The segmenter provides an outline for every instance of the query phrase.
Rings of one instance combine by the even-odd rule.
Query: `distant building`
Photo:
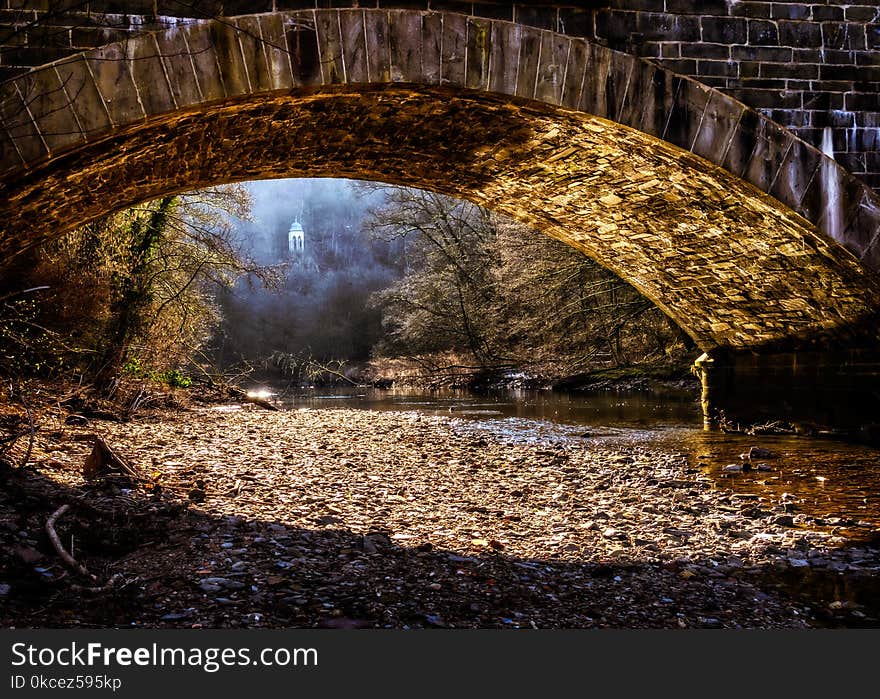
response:
[[[302,226],[298,220],[294,220],[291,224],[288,233],[288,254],[292,257],[300,257],[304,255],[304,231]]]

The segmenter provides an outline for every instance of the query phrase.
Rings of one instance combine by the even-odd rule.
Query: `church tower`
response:
[[[304,254],[304,229],[297,218],[291,224],[288,233],[288,255],[292,258],[297,257],[301,258]]]

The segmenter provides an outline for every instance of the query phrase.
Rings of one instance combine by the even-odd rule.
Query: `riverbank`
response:
[[[686,358],[671,362],[600,368],[573,374],[551,364],[521,365],[474,366],[464,357],[440,355],[420,358],[382,358],[373,360],[351,374],[359,382],[383,388],[403,388],[432,390],[448,388],[460,388],[474,390],[515,389],[573,391],[641,391],[666,388],[691,389],[698,395],[700,383],[692,370],[692,361]]]
[[[41,430],[30,469],[5,472],[0,505],[2,620],[3,626],[278,627],[513,627],[616,628],[875,626],[880,622],[864,598],[875,595],[880,553],[868,543],[847,538],[841,522],[797,512],[798,502],[716,488],[706,471],[678,453],[634,446],[610,448],[586,437],[523,442],[459,418],[404,412],[301,410],[272,413],[249,407],[154,413],[127,423],[66,424],[61,416]],[[81,471],[96,432],[140,471],[140,479],[85,478]],[[63,503],[73,506],[56,523],[60,539],[95,578],[85,578],[64,564],[45,534],[46,519]],[[864,597],[840,596],[843,589],[863,591]]]

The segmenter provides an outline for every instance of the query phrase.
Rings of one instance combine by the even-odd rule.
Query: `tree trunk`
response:
[[[131,268],[120,284],[118,300],[114,303],[115,317],[108,328],[106,339],[106,346],[99,369],[94,382],[98,389],[105,392],[110,390],[127,358],[130,343],[143,326],[146,310],[151,300],[152,290],[148,287],[146,279],[155,248],[161,239],[175,197],[167,197],[160,200],[158,206],[149,216],[145,223],[137,220],[132,224],[132,253]]]

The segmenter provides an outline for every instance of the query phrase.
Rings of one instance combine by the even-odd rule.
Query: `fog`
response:
[[[370,294],[386,287],[402,274],[395,245],[371,239],[364,226],[370,208],[379,205],[385,196],[381,190],[348,180],[301,179],[252,182],[245,184],[253,199],[252,220],[236,222],[235,236],[244,249],[260,263],[278,267],[282,275],[279,289],[267,289],[253,279],[242,279],[233,290],[219,295],[224,321],[213,343],[220,363],[228,366],[244,361],[256,364],[277,353],[327,360],[363,361],[369,358],[370,349],[382,335],[380,311],[370,306]]]

